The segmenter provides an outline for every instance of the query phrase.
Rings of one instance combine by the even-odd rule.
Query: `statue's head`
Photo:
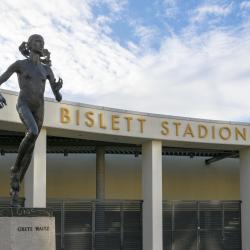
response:
[[[27,45],[29,50],[33,52],[38,53],[41,55],[43,55],[44,45],[44,40],[42,36],[38,34],[34,34],[29,37]]]
[[[28,58],[30,57],[30,53],[33,52],[39,54],[41,58],[41,62],[50,66],[51,66],[50,53],[47,49],[44,49],[44,40],[42,36],[38,34],[34,34],[29,37],[28,42],[23,42],[19,47],[19,51],[27,58]]]

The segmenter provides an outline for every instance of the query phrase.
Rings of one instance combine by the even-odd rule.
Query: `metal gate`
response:
[[[241,250],[241,225],[240,220],[241,216],[240,211],[240,202],[234,201],[175,201],[171,202],[163,202],[163,228],[164,250]]]
[[[142,250],[142,201],[49,201],[47,207],[53,209],[56,220],[56,250],[113,250]]]

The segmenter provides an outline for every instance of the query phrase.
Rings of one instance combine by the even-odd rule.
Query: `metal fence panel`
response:
[[[57,250],[61,249],[66,250],[142,250],[142,201],[65,201],[49,201],[47,207],[52,208],[56,215],[57,245]]]
[[[96,201],[48,200],[47,207],[53,210],[56,222],[56,250],[142,250],[142,201]],[[240,201],[163,201],[163,250],[241,250],[241,224]],[[0,208],[5,208],[9,207],[9,199],[0,199]]]
[[[241,215],[240,210],[240,201],[173,201],[163,202],[163,249],[168,250],[241,250],[241,230],[240,219]]]

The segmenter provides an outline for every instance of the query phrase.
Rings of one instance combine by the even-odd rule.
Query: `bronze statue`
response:
[[[20,91],[16,107],[19,116],[26,129],[26,134],[19,147],[17,157],[14,166],[11,167],[11,179],[10,184],[11,206],[15,207],[19,206],[18,201],[19,186],[23,179],[31,161],[35,143],[43,124],[44,112],[44,93],[46,80],[49,80],[53,93],[57,101],[60,102],[62,97],[59,91],[62,87],[63,82],[60,77],[57,82],[51,69],[50,52],[44,48],[44,40],[42,36],[37,34],[29,36],[28,42],[23,42],[19,48],[20,51],[27,59],[17,61],[11,65],[9,67],[0,77],[0,85],[9,79],[9,78],[13,73],[17,73],[18,80]],[[0,94],[0,109],[7,105],[5,98]]]

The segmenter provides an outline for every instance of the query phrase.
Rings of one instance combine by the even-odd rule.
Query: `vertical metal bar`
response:
[[[200,248],[200,203],[201,202],[197,201],[197,250],[201,249]]]
[[[225,234],[224,230],[225,226],[225,214],[224,207],[224,203],[222,202],[221,206],[222,204],[222,237],[223,249],[225,249]]]
[[[239,204],[239,210],[240,216],[239,214],[240,218],[239,216],[240,226],[240,249],[242,249],[242,227],[241,212],[241,206],[242,202],[240,199]]]
[[[143,201],[142,199],[140,206],[140,213],[141,217],[140,215],[141,227],[141,250],[142,250],[143,246],[143,231],[142,233],[143,227]]]
[[[124,246],[124,209],[122,201],[120,204],[120,217],[121,215],[120,220],[121,220],[120,227],[120,249],[123,250]]]
[[[61,209],[61,249],[64,249],[64,235],[65,229],[64,229],[65,213],[65,201],[62,200],[61,203],[62,203],[61,206],[62,204]]]
[[[174,240],[174,236],[175,222],[175,204],[173,200],[172,205],[172,224],[171,231],[172,235],[171,236],[171,240],[172,250],[175,250]]]
[[[91,206],[92,208],[92,250],[95,250],[95,201],[93,201]]]

